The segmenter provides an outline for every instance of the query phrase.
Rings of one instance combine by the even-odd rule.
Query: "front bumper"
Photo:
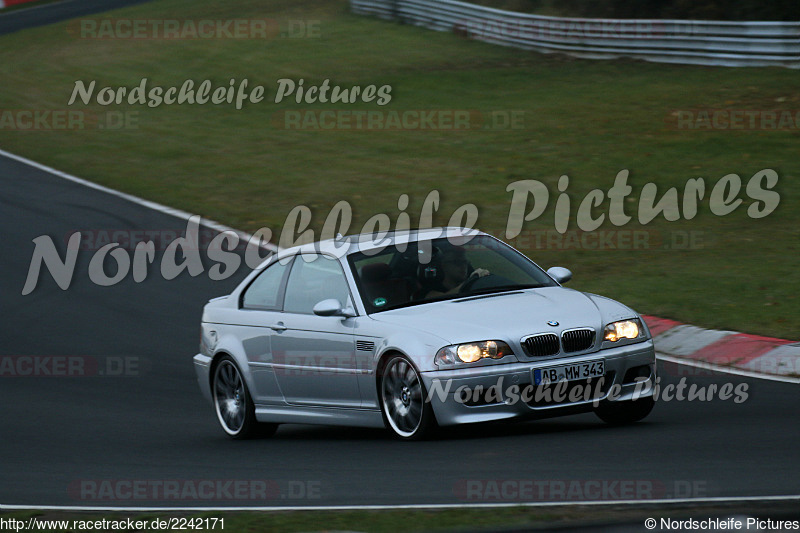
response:
[[[569,356],[533,362],[501,364],[476,368],[463,368],[452,370],[423,372],[421,376],[439,424],[443,426],[523,417],[542,418],[592,411],[599,401],[626,401],[653,395],[656,375],[656,364],[653,340],[576,356]],[[554,385],[549,386],[550,394],[537,394],[537,387],[533,385],[533,373],[534,369],[598,360],[604,360],[605,377],[589,381],[571,382],[560,390]],[[581,391],[570,396],[571,391],[577,388]],[[637,382],[633,376],[634,372],[639,377]],[[639,373],[632,369],[644,370]]]

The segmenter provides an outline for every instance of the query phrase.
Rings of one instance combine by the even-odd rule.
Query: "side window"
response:
[[[261,309],[278,309],[280,305],[279,298],[279,292],[282,280],[290,263],[284,264],[277,262],[272,265],[267,267],[249,286],[244,292],[242,300],[242,307]]]
[[[312,314],[314,306],[320,301],[333,298],[338,300],[344,307],[351,304],[348,285],[341,267],[338,261],[323,255],[313,254],[306,254],[296,258],[287,284],[284,306],[284,311],[293,313]]]

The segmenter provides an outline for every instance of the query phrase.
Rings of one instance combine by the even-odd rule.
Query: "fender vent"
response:
[[[356,351],[363,351],[370,352],[374,351],[375,346],[373,341],[356,340]]]

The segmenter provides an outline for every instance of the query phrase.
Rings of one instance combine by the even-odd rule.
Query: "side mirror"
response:
[[[565,284],[572,279],[572,273],[569,269],[562,267],[555,266],[547,270],[547,273],[556,281],[561,284]]]
[[[357,316],[351,307],[343,308],[340,302],[336,299],[327,299],[317,303],[313,308],[313,314],[320,316],[339,316],[347,318]]]

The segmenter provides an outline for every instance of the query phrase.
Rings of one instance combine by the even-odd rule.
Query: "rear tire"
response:
[[[596,415],[605,422],[612,425],[623,425],[635,423],[643,419],[649,415],[655,405],[655,399],[652,397],[642,398],[635,400],[612,402],[604,402],[599,405],[595,411]]]
[[[259,423],[256,418],[254,405],[245,381],[234,359],[228,355],[224,355],[214,367],[211,386],[213,403],[217,418],[224,432],[233,439],[245,439],[271,436],[276,432],[278,424]]]
[[[379,384],[382,414],[386,425],[398,439],[411,441],[424,439],[432,436],[437,427],[434,413],[430,402],[426,401],[426,389],[416,369],[406,357],[399,355],[395,355],[390,358],[384,367]]]

